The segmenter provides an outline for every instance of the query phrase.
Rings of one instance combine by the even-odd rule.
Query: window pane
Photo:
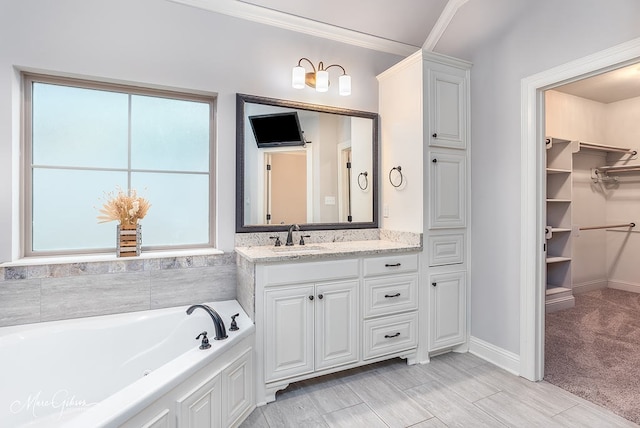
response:
[[[34,169],[33,177],[33,251],[50,251],[107,248],[116,248],[116,222],[98,224],[96,218],[103,203],[105,192],[114,191],[117,185],[126,190],[126,173],[120,172],[87,171],[52,169]]]
[[[133,95],[132,100],[131,125],[132,139],[132,169],[208,172],[209,168],[209,153],[210,105],[206,103],[145,96]]]
[[[33,163],[37,165],[127,168],[128,144],[128,95],[119,93],[40,83],[33,83],[33,115],[32,120],[33,146]]]
[[[209,244],[209,176],[205,174],[138,173],[132,173],[132,187],[137,190],[139,195],[148,199],[151,204],[148,214],[141,222],[142,226],[142,240],[143,246],[151,246],[205,244]]]

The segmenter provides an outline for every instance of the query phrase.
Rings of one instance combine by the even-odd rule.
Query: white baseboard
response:
[[[609,280],[607,285],[608,287],[609,288],[632,292],[636,293],[640,293],[640,284],[636,283],[631,283],[623,281],[621,281]]]
[[[608,281],[605,279],[601,280],[598,280],[572,284],[573,294],[578,294],[599,289],[608,288]]]
[[[571,295],[551,300],[546,302],[545,307],[545,313],[549,313],[571,308],[575,307],[575,299],[573,295]]]
[[[469,352],[497,366],[506,370],[515,375],[519,375],[520,371],[520,360],[519,355],[498,347],[485,341],[472,336],[470,339]]]

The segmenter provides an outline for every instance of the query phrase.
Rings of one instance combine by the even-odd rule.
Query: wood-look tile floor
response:
[[[278,393],[276,401],[256,409],[241,426],[245,428],[316,427],[408,427],[425,428],[448,427],[545,427],[578,427],[582,428],[639,427],[635,424],[546,382],[531,382],[511,374],[471,354],[450,353],[433,358],[429,364],[408,366],[404,360],[396,359],[297,383]]]

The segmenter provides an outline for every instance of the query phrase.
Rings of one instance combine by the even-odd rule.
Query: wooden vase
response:
[[[118,257],[124,257],[139,256],[141,251],[141,224],[129,225],[125,225],[119,224],[117,227],[117,244],[116,253]]]

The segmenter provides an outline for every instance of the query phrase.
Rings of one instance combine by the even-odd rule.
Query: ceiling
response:
[[[325,0],[321,2],[294,0],[168,0],[212,11],[366,48],[403,56],[410,55],[420,48],[430,51],[435,49],[439,52],[469,60],[475,49],[488,39],[495,37],[518,22],[518,16],[527,12],[527,6],[531,6],[531,0]],[[634,65],[564,85],[553,89],[603,103],[609,103],[640,96],[640,65]]]
[[[293,0],[239,0],[244,2],[270,9],[343,28],[418,47],[422,46],[447,4],[447,0],[327,0],[321,2]]]
[[[555,88],[553,89],[561,92],[603,103],[610,103],[632,98],[640,97],[640,64],[635,64],[584,79]]]

